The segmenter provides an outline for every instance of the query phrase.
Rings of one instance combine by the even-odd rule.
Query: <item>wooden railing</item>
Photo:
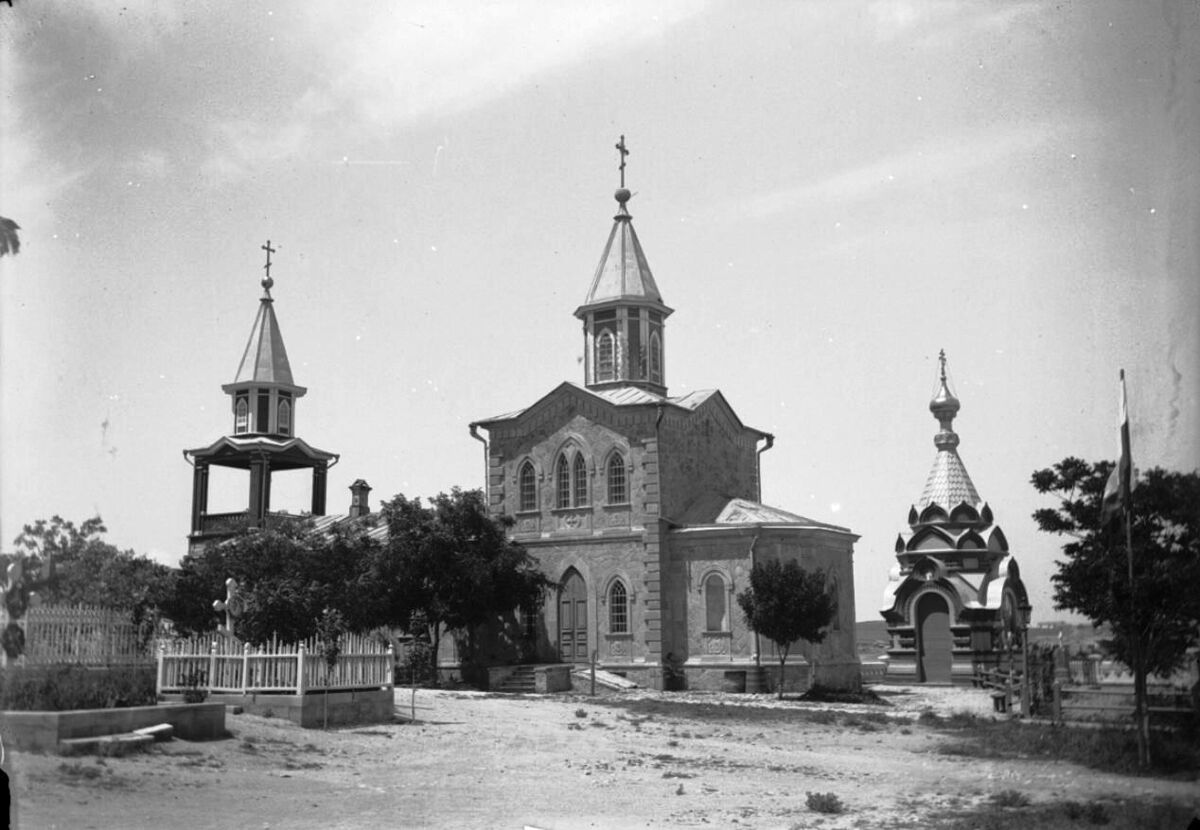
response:
[[[318,641],[312,640],[298,644],[271,643],[257,646],[231,639],[174,641],[161,644],[158,656],[157,688],[159,694],[181,694],[193,690],[222,694],[272,693],[300,695],[315,691],[392,687],[394,659],[393,648],[365,635],[345,635],[341,642],[341,651],[333,668],[327,667]]]

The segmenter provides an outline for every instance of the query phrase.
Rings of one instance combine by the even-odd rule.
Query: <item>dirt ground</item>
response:
[[[14,779],[17,828],[519,828],[887,828],[924,826],[924,818],[945,808],[968,808],[1003,790],[1018,789],[1037,802],[1071,799],[1083,802],[1169,797],[1200,807],[1200,786],[1193,782],[1121,777],[1045,760],[998,762],[938,754],[934,749],[946,736],[916,718],[927,706],[942,714],[964,711],[991,714],[987,694],[973,689],[876,687],[890,707],[777,702],[770,696],[633,691],[598,695],[502,696],[471,692],[417,690],[415,721],[323,731],[305,730],[278,719],[241,715],[227,717],[231,738],[203,743],[171,741],[130,757],[97,759],[10,753],[6,765]],[[848,808],[841,815],[821,815],[806,807],[807,792],[835,793]],[[823,723],[796,716],[797,709],[848,711]],[[396,690],[397,715],[409,715],[410,693]],[[894,719],[870,719],[869,712],[885,712]]]

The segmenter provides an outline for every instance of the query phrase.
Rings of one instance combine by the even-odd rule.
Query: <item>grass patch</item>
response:
[[[856,692],[852,692],[828,688],[819,685],[815,685],[801,696],[800,700],[808,702],[815,702],[849,704],[864,704],[884,706],[891,706],[891,704],[868,687]]]
[[[953,736],[954,740],[939,747],[937,751],[947,755],[987,759],[1040,758],[1070,762],[1105,771],[1128,775],[1143,774],[1137,763],[1136,735],[1131,731],[1114,727],[1086,728],[1059,725],[993,721],[967,716],[928,720],[923,715],[921,721]],[[1154,732],[1151,736],[1151,767],[1146,774],[1190,780],[1200,779],[1200,737],[1194,730],[1173,732]]]
[[[926,826],[946,830],[1028,830],[1033,827],[1042,830],[1086,830],[1093,827],[1136,828],[1187,828],[1195,816],[1191,808],[1181,803],[1161,800],[1148,800],[1136,802],[1095,802],[1087,804],[1071,801],[1038,804],[1017,809],[999,809],[996,804],[989,802],[969,812],[940,813],[929,817]]]

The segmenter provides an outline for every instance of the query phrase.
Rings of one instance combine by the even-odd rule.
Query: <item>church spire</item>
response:
[[[661,394],[666,394],[664,354],[664,321],[673,311],[664,304],[633,226],[627,205],[633,194],[625,187],[626,158],[629,154],[623,134],[615,146],[619,154],[620,188],[613,194],[619,206],[614,223],[584,302],[574,313],[584,323],[585,343],[585,384],[590,388],[606,388],[616,386],[635,386]]]
[[[943,349],[939,354],[939,386],[928,407],[938,422],[939,430],[933,439],[938,452],[917,506],[920,510],[932,503],[937,503],[948,511],[964,501],[977,509],[982,501],[957,452],[959,437],[952,427],[953,421],[961,405],[950,389],[946,373],[946,357]]]
[[[259,308],[233,382],[222,387],[231,397],[235,420],[233,434],[268,434],[289,436],[295,434],[294,412],[296,400],[308,390],[295,384],[284,343],[274,309],[270,291],[275,283],[269,272],[272,266],[271,254],[276,252],[269,240],[262,248],[266,253],[265,275],[261,281],[264,293],[260,300]]]

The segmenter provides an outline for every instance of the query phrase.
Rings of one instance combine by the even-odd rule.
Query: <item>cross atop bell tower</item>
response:
[[[623,190],[625,186],[625,168],[626,166],[625,157],[629,155],[629,151],[625,145],[625,136],[621,134],[619,142],[615,146],[620,155],[620,162],[619,166],[620,178],[620,186]]]

